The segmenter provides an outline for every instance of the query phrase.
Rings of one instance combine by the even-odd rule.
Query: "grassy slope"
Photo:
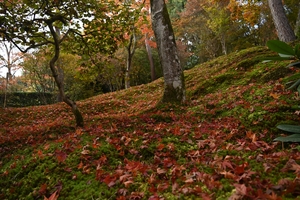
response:
[[[300,195],[298,178],[300,171],[297,162],[300,158],[299,146],[291,144],[283,145],[271,141],[280,134],[275,125],[283,121],[298,122],[299,118],[295,113],[294,107],[297,103],[298,98],[295,92],[286,90],[284,85],[292,74],[291,70],[286,68],[287,62],[262,64],[257,58],[270,54],[265,48],[253,48],[218,58],[185,72],[188,102],[182,106],[176,106],[157,104],[161,97],[163,84],[162,80],[125,90],[94,97],[78,103],[86,121],[84,129],[75,129],[72,116],[67,106],[62,104],[37,107],[0,109],[0,199],[42,199],[59,193],[59,199],[226,199],[252,199],[257,196],[263,199],[293,199]]]

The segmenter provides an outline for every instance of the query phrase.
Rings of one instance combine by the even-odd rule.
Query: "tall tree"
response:
[[[132,21],[132,25],[128,33],[130,35],[129,37],[129,41],[127,45],[125,45],[125,47],[127,51],[126,65],[125,76],[125,87],[126,89],[130,87],[130,72],[131,70],[133,57],[136,49],[136,45],[137,41],[136,36],[136,27],[135,23],[138,21],[140,17],[143,17],[142,13],[140,14],[139,12],[139,16],[132,15],[131,19],[130,20]],[[144,2],[139,3],[141,2],[132,3],[132,1],[130,0],[126,0],[125,3],[126,4],[131,7],[135,10],[141,10],[144,3]]]
[[[294,32],[291,26],[285,13],[284,8],[282,2],[282,0],[268,0],[268,2],[276,29],[279,40],[286,42],[290,42],[296,40],[296,37]]]
[[[141,37],[140,42],[145,44],[146,49],[150,66],[151,76],[151,80],[154,81],[157,77],[157,75],[155,69],[154,61],[153,57],[152,48],[155,48],[155,50],[157,46],[155,42],[151,39],[154,38],[154,33],[151,24],[150,1],[145,1],[144,7],[142,10],[143,14],[144,13],[142,20],[139,20],[138,23],[139,26],[142,34],[145,37]]]
[[[162,102],[184,102],[186,97],[185,96],[185,87],[183,70],[180,64],[176,45],[175,38],[172,26],[165,2],[164,0],[150,0],[151,8],[152,27],[154,31],[157,42],[158,49],[161,62],[163,68],[164,80],[164,92]]]
[[[128,12],[128,8],[117,4],[113,1],[83,0],[46,1],[42,0],[26,1],[9,1],[5,0],[0,2],[0,17],[1,21],[0,32],[0,36],[13,43],[23,52],[27,52],[30,49],[40,47],[46,45],[50,45],[54,48],[53,56],[49,63],[49,66],[58,88],[60,95],[65,103],[70,106],[75,117],[77,126],[83,126],[83,118],[76,103],[65,95],[63,87],[63,81],[59,74],[59,67],[57,62],[60,56],[62,44],[66,39],[75,41],[78,39],[83,42],[80,46],[84,44],[93,44],[93,51],[106,52],[112,53],[117,47],[117,42],[122,36],[122,29],[126,24]],[[57,26],[61,31],[61,35],[55,30]],[[91,52],[91,47],[87,49]]]

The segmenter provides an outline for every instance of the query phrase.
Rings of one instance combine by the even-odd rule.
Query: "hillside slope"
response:
[[[300,121],[295,108],[299,100],[296,92],[285,89],[285,84],[292,79],[293,71],[285,67],[287,62],[261,63],[260,58],[271,54],[266,48],[258,47],[230,54],[200,65],[185,72],[185,76],[188,100],[185,105],[169,105],[159,103],[163,90],[162,78],[152,83],[112,93],[97,96],[77,103],[86,121],[84,129],[76,129],[70,109],[64,104],[34,107],[0,109],[0,199],[44,199],[44,197],[63,199],[235,199],[294,199],[300,196],[299,165],[300,154],[298,145],[294,144],[283,145],[272,140],[282,133],[275,129],[277,124],[283,122],[296,123]]]

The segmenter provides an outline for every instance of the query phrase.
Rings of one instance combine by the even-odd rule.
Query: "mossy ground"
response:
[[[76,128],[70,109],[63,104],[36,107],[0,109],[0,199],[43,199],[52,195],[55,191],[59,192],[59,199],[226,199],[230,197],[269,199],[276,196],[285,199],[299,198],[298,165],[300,157],[298,144],[281,144],[272,140],[282,133],[275,128],[277,124],[287,121],[298,124],[297,106],[299,99],[297,92],[287,90],[285,84],[294,79],[294,72],[286,68],[287,62],[262,63],[259,58],[272,54],[266,48],[258,47],[245,50],[215,59],[185,72],[187,95],[187,102],[183,105],[168,105],[160,102],[163,92],[163,83],[161,79],[149,84],[98,96],[79,102],[78,106],[85,120],[85,128]]]

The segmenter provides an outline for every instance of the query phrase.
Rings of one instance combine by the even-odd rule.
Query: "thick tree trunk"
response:
[[[152,51],[148,41],[148,36],[146,33],[145,38],[145,42],[146,50],[147,52],[150,65],[151,73],[151,81],[154,81],[156,78],[155,68],[153,60]]]
[[[274,24],[275,24],[276,29],[279,40],[283,41],[284,42],[290,42],[296,40],[296,38],[295,34],[290,25],[287,17],[285,13],[284,8],[282,2],[282,0],[268,0],[269,5],[271,12]]]
[[[164,92],[162,102],[185,102],[185,92],[184,77],[182,68],[180,64],[174,34],[169,16],[166,5],[164,0],[151,0],[151,11],[152,25],[155,35],[158,47],[159,54],[161,63],[163,68],[164,80]]]
[[[300,3],[299,1],[298,8],[298,14],[296,22],[295,31],[294,31],[296,36],[297,36],[299,40],[300,36]]]
[[[50,66],[51,71],[59,91],[59,93],[65,103],[70,106],[75,117],[76,122],[76,126],[83,127],[84,123],[83,118],[75,102],[70,99],[65,95],[64,90],[63,83],[61,77],[59,77],[58,70],[55,65],[56,62],[58,61],[60,52],[59,41],[59,35],[54,29],[53,25],[50,23],[49,22],[48,26],[54,39],[55,53],[49,64]]]

